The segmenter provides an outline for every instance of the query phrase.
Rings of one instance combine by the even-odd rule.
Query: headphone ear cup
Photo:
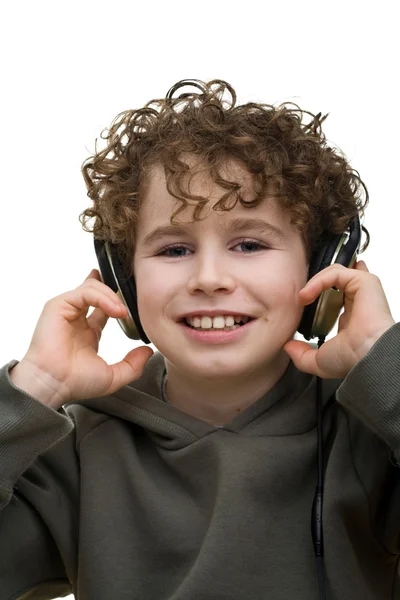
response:
[[[126,277],[122,263],[117,252],[117,246],[102,240],[94,239],[95,250],[99,266],[100,274],[103,282],[107,285],[116,293],[127,308],[128,314],[126,318],[118,318],[117,321],[126,335],[131,339],[140,339],[147,344],[151,343],[145,333],[139,318],[137,303],[136,287],[135,282],[133,277]]]
[[[307,280],[308,281],[316,274],[331,264],[332,259],[335,254],[341,235],[328,234],[324,234],[321,239],[321,243],[318,250],[314,253],[310,261],[309,270]],[[303,315],[297,331],[303,335],[306,340],[316,337],[319,333],[316,333],[317,311],[318,305],[321,309],[320,299],[323,294],[321,294],[312,304],[308,305],[304,308]],[[319,335],[327,335],[332,328],[334,324],[333,322],[328,331],[326,326]],[[332,314],[330,321],[335,317]],[[324,316],[320,313],[320,317]],[[340,297],[338,300],[341,301]]]
[[[350,222],[348,239],[346,244],[347,233],[337,234],[326,232],[322,235],[320,245],[310,260],[309,271],[307,281],[319,272],[332,264],[341,264],[350,269],[356,260],[360,245],[362,232],[359,217],[357,216]],[[325,291],[311,304],[304,308],[303,315],[297,330],[307,340],[317,337],[326,337],[332,329],[338,318],[344,302],[344,293],[332,288]]]

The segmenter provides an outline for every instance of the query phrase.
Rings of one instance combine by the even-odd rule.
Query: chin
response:
[[[252,356],[251,353],[242,351],[240,354],[234,355],[234,353],[225,352],[225,356],[222,355],[218,356],[200,356],[194,357],[192,361],[187,356],[183,361],[181,356],[172,361],[178,368],[187,373],[191,373],[193,377],[219,380],[222,378],[227,378],[231,379],[240,378],[253,377],[256,372],[263,373],[272,362],[279,360],[278,355],[274,353],[273,357],[269,354],[262,358],[258,352],[256,356]]]

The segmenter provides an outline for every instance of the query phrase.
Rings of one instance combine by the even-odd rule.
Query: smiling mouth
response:
[[[223,331],[231,331],[235,329],[239,328],[254,320],[254,317],[248,317],[246,321],[242,321],[236,322],[231,326],[226,326],[222,328],[220,327],[195,327],[188,322],[185,318],[180,322],[192,329],[198,331],[210,332]]]

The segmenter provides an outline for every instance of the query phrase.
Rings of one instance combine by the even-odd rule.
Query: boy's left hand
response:
[[[299,293],[299,300],[301,304],[306,305],[311,304],[322,292],[334,286],[344,292],[344,311],[339,318],[337,335],[324,343],[316,350],[304,341],[290,340],[283,347],[295,365],[300,371],[316,375],[323,379],[338,378],[344,378],[347,374],[367,353],[376,341],[391,327],[395,324],[380,279],[375,275],[370,273],[364,261],[358,261],[354,268],[347,268],[339,264],[331,265],[318,273],[308,281],[306,285]]]

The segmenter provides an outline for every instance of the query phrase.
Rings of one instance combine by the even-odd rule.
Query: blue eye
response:
[[[259,242],[252,240],[248,239],[250,240],[243,240],[238,244],[234,247],[240,246],[244,247],[244,246],[248,247],[244,253],[251,253],[256,252],[263,249],[266,249],[266,246],[259,243]],[[252,250],[248,248],[252,246],[257,248],[255,250],[254,249]]]
[[[178,245],[173,245],[162,248],[155,256],[164,256],[172,258],[178,258],[187,256],[189,254],[185,254],[185,251],[192,252],[189,248],[183,245]],[[239,247],[242,247],[242,253],[246,254],[250,254],[264,250],[269,247],[257,241],[249,239],[244,239],[233,247],[232,249]]]
[[[171,246],[161,249],[157,254],[157,256],[177,257],[181,257],[186,256],[182,253],[180,252],[177,254],[173,254],[169,252],[178,251],[184,251],[189,249],[184,246],[180,245],[176,245],[178,246]]]

